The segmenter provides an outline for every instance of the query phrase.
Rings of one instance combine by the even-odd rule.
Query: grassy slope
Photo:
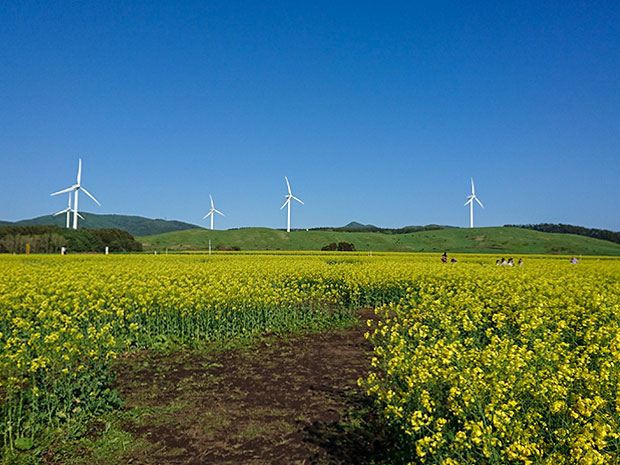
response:
[[[377,233],[356,232],[294,231],[288,234],[282,231],[263,228],[252,228],[226,231],[188,230],[135,238],[145,245],[145,249],[196,250],[207,250],[209,238],[214,249],[219,245],[236,246],[243,250],[319,250],[328,243],[344,241],[353,243],[358,251],[397,251],[471,253],[518,254],[572,254],[595,255],[620,255],[620,244],[575,235],[546,233],[518,228],[493,227],[495,228],[450,229],[393,235]]]

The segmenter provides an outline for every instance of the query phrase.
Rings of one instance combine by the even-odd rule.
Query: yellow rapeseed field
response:
[[[409,288],[405,297],[376,310],[384,317],[367,335],[374,342],[373,373],[359,383],[379,401],[385,415],[404,437],[404,453],[417,463],[446,464],[619,464],[620,435],[620,263],[616,261],[593,261],[575,266],[556,260],[534,260],[520,268],[462,266],[447,273],[430,273]]]
[[[202,344],[297,328],[322,327],[350,320],[349,309],[372,305],[383,318],[367,335],[376,344],[370,375],[359,382],[377,401],[389,422],[400,432],[403,454],[426,463],[617,463],[619,446],[620,292],[620,261],[588,259],[573,267],[565,258],[526,258],[525,266],[497,267],[489,256],[459,256],[457,265],[442,265],[437,256],[418,254],[232,254],[228,255],[0,256],[0,433],[8,449],[24,438],[34,438],[49,426],[78,422],[119,403],[109,386],[108,362],[126,350]]]

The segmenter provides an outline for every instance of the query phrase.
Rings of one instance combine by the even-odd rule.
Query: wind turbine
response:
[[[73,225],[73,229],[77,229],[78,217],[79,216],[78,209],[78,194],[80,189],[100,206],[102,205],[81,185],[81,177],[82,161],[80,157],[79,162],[77,177],[77,183],[70,187],[54,193],[50,194],[52,196],[68,192],[74,192],[75,199],[73,213],[74,211]]]
[[[207,214],[202,218],[205,219],[210,216],[211,216],[211,228],[209,229],[213,230],[213,223],[214,213],[217,213],[223,216],[225,216],[223,213],[216,209],[215,210],[213,199],[210,193],[211,208]]]
[[[72,194],[70,193],[69,192],[68,201],[68,207],[65,209],[53,214],[54,217],[63,213],[66,213],[66,228],[70,228],[70,215],[73,210],[71,208],[71,198]],[[78,216],[82,219],[85,219],[79,214],[78,212]]]
[[[290,232],[290,215],[291,203],[291,199],[293,199],[299,202],[303,205],[305,203],[298,198],[292,195],[290,185],[287,177],[285,175],[286,184],[287,182],[288,193],[285,197],[287,199],[280,209],[284,209],[284,206],[288,206],[287,211],[287,232]]]
[[[476,196],[475,193],[474,182],[472,177],[471,179],[472,193],[466,197],[469,199],[464,205],[466,207],[469,203],[470,209],[470,228],[473,228],[474,226],[473,212],[474,200],[483,208],[484,208],[483,204],[480,201]]]

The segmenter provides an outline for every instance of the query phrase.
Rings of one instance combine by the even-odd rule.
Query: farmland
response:
[[[524,267],[496,267],[492,256],[457,255],[457,265],[442,265],[435,254],[258,254],[231,255],[24,256],[0,256],[0,396],[0,432],[7,457],[33,450],[50,430],[72,430],[117,407],[132,390],[113,390],[111,371],[130,373],[123,363],[139,354],[189,353],[232,342],[243,345],[269,334],[279,337],[301,331],[317,330],[354,325],[354,309],[375,308],[377,316],[368,322],[367,337],[374,347],[373,358],[357,383],[395,433],[400,459],[436,463],[568,463],[576,457],[583,463],[615,463],[619,451],[620,295],[620,260],[586,257],[575,267],[564,257],[527,257]]]

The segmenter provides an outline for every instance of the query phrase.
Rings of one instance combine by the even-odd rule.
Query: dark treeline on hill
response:
[[[331,243],[321,248],[322,251],[354,251],[356,250],[354,244],[347,242],[342,241],[342,242],[335,243]]]
[[[385,234],[405,234],[423,231],[447,229],[447,226],[436,225],[416,226],[408,226],[400,228],[383,228],[372,225],[364,225],[356,222],[352,222],[347,225],[342,227],[322,227],[312,228],[309,230],[316,231],[347,232],[377,232]]]
[[[539,224],[515,225],[505,225],[505,227],[515,227],[539,231],[542,232],[553,233],[574,234],[614,242],[620,244],[620,232],[615,232],[608,230],[589,228],[578,226],[563,224],[556,224],[543,223]]]
[[[142,251],[142,245],[133,238],[128,232],[116,229],[100,229],[96,230],[86,229],[80,229],[76,230],[63,228],[56,226],[0,226],[0,253],[25,253],[27,244],[30,244],[30,252],[35,253],[58,253],[64,247],[70,252],[104,252],[106,245],[111,252],[131,252]]]

